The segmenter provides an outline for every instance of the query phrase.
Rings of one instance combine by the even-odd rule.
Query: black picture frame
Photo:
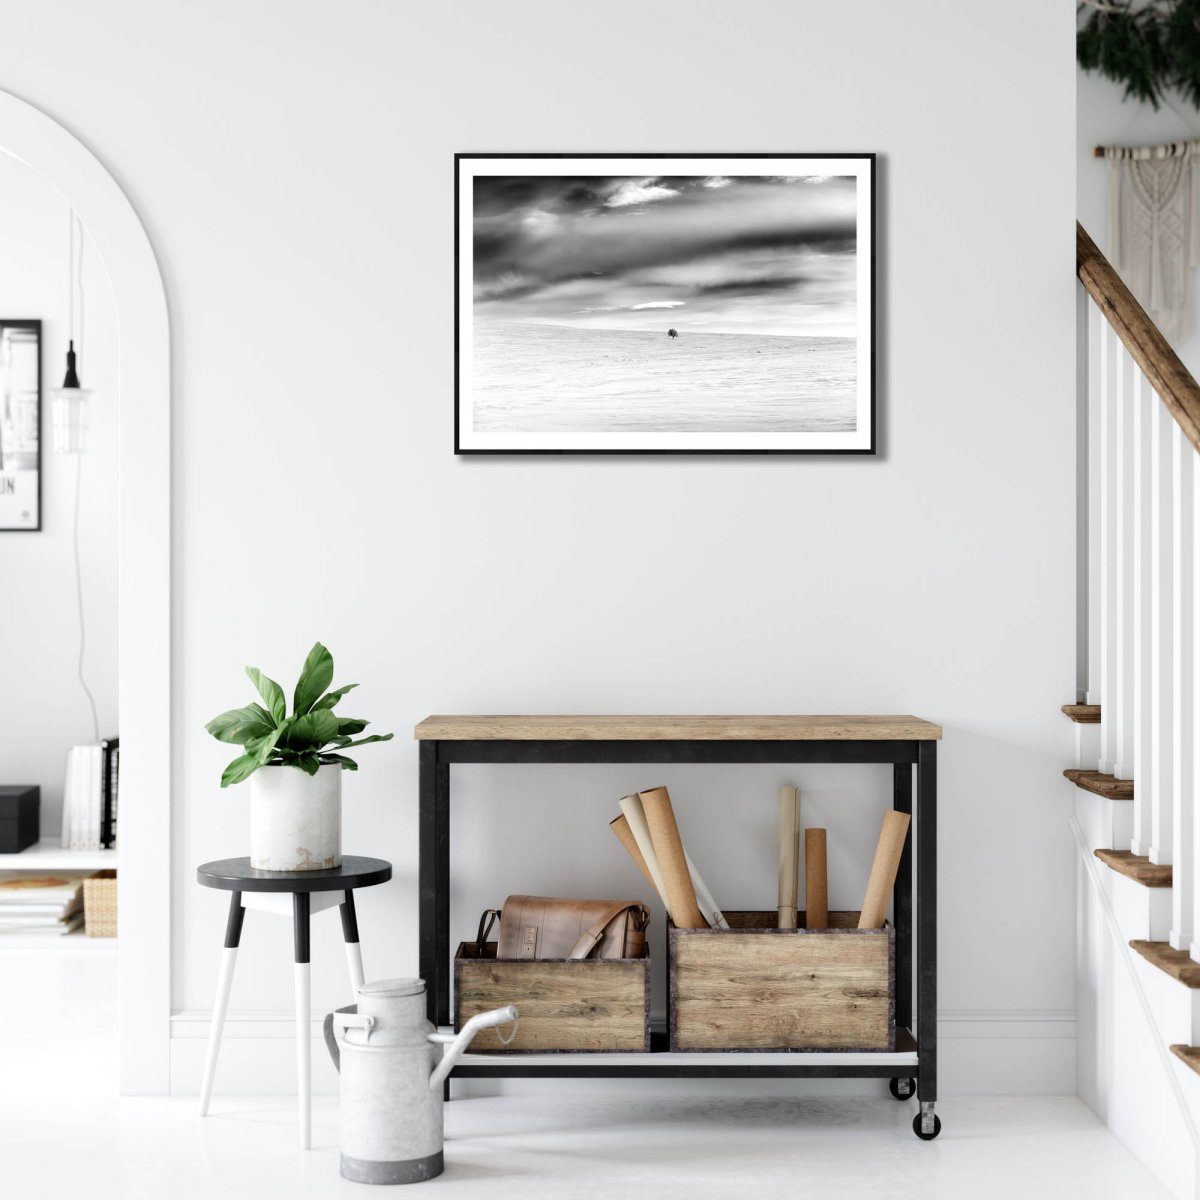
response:
[[[877,388],[876,365],[877,327],[877,155],[873,152],[826,153],[808,152],[657,153],[489,152],[461,152],[454,155],[454,454],[459,455],[844,455],[869,456],[877,454]],[[474,265],[474,242],[468,240],[465,206],[464,183],[474,179],[464,168],[479,162],[507,164],[514,160],[569,165],[562,160],[584,160],[600,167],[615,160],[636,160],[647,176],[668,176],[670,171],[653,172],[649,164],[658,159],[669,167],[678,160],[707,161],[762,161],[766,177],[777,173],[784,160],[802,160],[807,164],[828,164],[830,160],[852,164],[861,190],[855,229],[856,260],[863,260],[857,274],[859,288],[855,295],[859,317],[856,339],[858,397],[853,445],[611,446],[485,445],[464,420],[464,404],[473,404],[473,397],[464,393],[464,354],[471,352],[465,344],[464,306],[472,303],[470,287],[464,288],[465,269]],[[869,293],[864,302],[860,292],[864,279]],[[868,248],[863,251],[864,232]]]
[[[42,528],[42,479],[44,431],[42,370],[43,337],[41,320],[0,318],[0,532],[39,532]],[[28,354],[31,334],[36,385],[34,390],[19,387],[21,373],[30,368],[22,361]],[[25,506],[31,502],[35,506],[32,512]]]

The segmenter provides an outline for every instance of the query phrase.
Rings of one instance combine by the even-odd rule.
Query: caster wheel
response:
[[[903,1079],[894,1077],[889,1079],[889,1090],[892,1097],[899,1101],[905,1101],[915,1096],[915,1080],[911,1078]]]
[[[930,1141],[936,1138],[940,1134],[941,1128],[941,1122],[939,1117],[935,1113],[934,1120],[934,1127],[933,1132],[929,1133],[922,1132],[921,1125],[921,1117],[919,1113],[913,1120],[913,1130],[917,1137],[923,1140]]]

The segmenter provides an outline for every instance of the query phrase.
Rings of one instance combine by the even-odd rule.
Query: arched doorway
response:
[[[167,1093],[169,1083],[171,776],[170,439],[170,350],[168,312],[163,282],[152,245],[128,197],[100,161],[62,125],[19,98],[0,91],[0,149],[38,173],[79,214],[104,264],[118,309],[119,501],[119,705],[122,746],[119,889],[120,1087],[122,1094]]]

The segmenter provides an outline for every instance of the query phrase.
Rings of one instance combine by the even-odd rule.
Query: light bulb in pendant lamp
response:
[[[67,369],[62,386],[52,391],[53,405],[53,436],[55,452],[67,454],[78,454],[86,451],[89,400],[93,392],[81,387],[76,368],[76,356],[72,339],[67,354]]]

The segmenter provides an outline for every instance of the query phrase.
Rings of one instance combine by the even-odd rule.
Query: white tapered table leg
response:
[[[199,1107],[200,1116],[206,1115],[210,1103],[217,1063],[230,994],[244,914],[240,893],[234,892],[232,896],[225,941],[220,964],[212,1020],[205,1061]]]
[[[357,1001],[357,991],[365,982],[353,890],[346,890],[340,907],[340,911],[353,997]]]
[[[309,935],[310,897],[308,893],[293,893],[295,960],[294,967],[298,1103],[301,1148],[307,1150],[311,1145],[311,1016]]]
[[[363,986],[365,979],[362,960],[361,947],[360,942],[346,942],[346,953],[351,985],[356,996],[358,989]]]
[[[222,952],[212,1018],[203,1072],[203,1079],[199,1105],[200,1116],[206,1115],[210,1104],[216,1068],[238,950],[234,947],[225,947]]]
[[[298,1088],[298,1109],[301,1149],[310,1149],[311,1142],[310,980],[310,963],[295,963],[296,1049]]]

